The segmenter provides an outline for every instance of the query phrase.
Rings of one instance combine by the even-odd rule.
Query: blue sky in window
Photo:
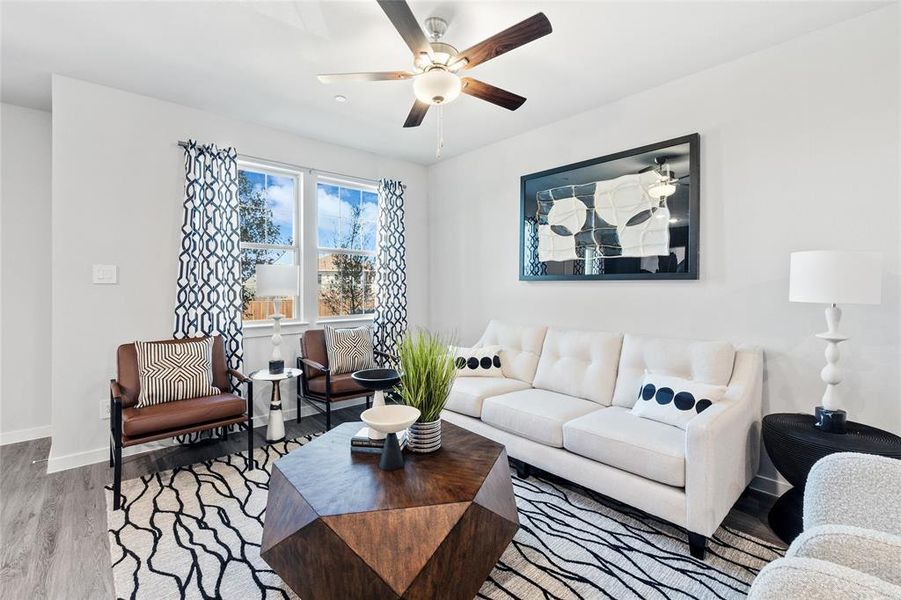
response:
[[[247,170],[241,172],[247,177],[255,191],[266,191],[267,206],[272,210],[273,218],[273,225],[279,229],[279,234],[282,242],[289,243],[294,239],[293,232],[295,197],[295,179],[291,177],[273,175]]]
[[[317,189],[318,223],[317,233],[320,247],[340,247],[340,241],[346,238],[350,229],[350,220],[352,216],[354,207],[362,207],[361,218],[363,222],[364,241],[365,249],[370,250],[375,250],[375,236],[378,213],[377,194],[373,192],[322,183],[318,183]]]

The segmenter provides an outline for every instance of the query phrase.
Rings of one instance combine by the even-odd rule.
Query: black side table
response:
[[[830,454],[838,452],[854,452],[879,455],[901,459],[901,437],[873,427],[848,421],[846,434],[826,433],[814,427],[815,416],[807,414],[776,413],[764,416],[762,423],[762,434],[765,447],[770,458],[777,469],[794,487],[779,498],[769,512],[768,520],[771,528],[784,542],[790,543],[803,531],[803,493],[807,477],[815,462]]]

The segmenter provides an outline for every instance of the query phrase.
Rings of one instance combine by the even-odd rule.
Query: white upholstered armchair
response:
[[[828,456],[817,462],[809,474],[804,494],[804,531],[790,546],[785,557],[766,566],[756,578],[749,595],[750,600],[834,599],[847,598],[874,600],[901,599],[901,460],[854,453],[840,453]]]

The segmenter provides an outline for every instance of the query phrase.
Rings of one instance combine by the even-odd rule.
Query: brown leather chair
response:
[[[221,394],[163,403],[140,408],[136,407],[140,389],[136,349],[133,343],[120,345],[117,352],[117,378],[110,381],[111,424],[110,437],[110,466],[114,468],[114,509],[119,509],[121,502],[121,478],[122,448],[153,441],[234,425],[244,426],[247,431],[248,469],[253,467],[252,390],[252,381],[239,372],[228,368],[222,337],[214,336],[212,355],[213,385],[221,390]],[[240,383],[247,383],[247,399],[230,393],[232,376]],[[177,344],[204,338],[191,338],[179,340],[162,340],[163,343]]]
[[[364,388],[351,378],[351,373],[334,375],[330,372],[324,332],[321,328],[307,331],[301,335],[300,342],[301,355],[297,359],[297,368],[302,371],[299,385],[297,387],[297,420],[300,424],[302,403],[304,399],[318,411],[326,415],[326,431],[331,429],[331,403],[365,396],[367,409],[371,404],[372,392]],[[376,352],[376,357],[386,357],[382,353]]]

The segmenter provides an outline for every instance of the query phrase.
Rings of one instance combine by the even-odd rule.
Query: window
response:
[[[256,264],[298,264],[300,254],[297,211],[301,186],[299,173],[256,164],[239,163],[239,206],[243,321],[267,321],[274,312],[274,303],[269,299],[256,299],[255,294]],[[298,316],[298,298],[283,298],[280,311],[289,320]]]
[[[317,182],[317,240],[318,250],[319,316],[323,318],[373,314],[375,307],[374,292],[376,241],[378,210],[377,192],[375,186],[321,178]]]

